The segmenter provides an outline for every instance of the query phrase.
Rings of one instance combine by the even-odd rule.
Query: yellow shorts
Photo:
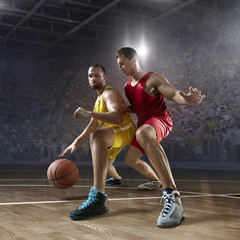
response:
[[[113,129],[114,133],[114,143],[110,149],[108,150],[109,156],[110,159],[115,160],[117,156],[120,152],[123,147],[131,143],[135,135],[135,131],[136,131],[134,124],[131,124],[131,123],[123,127],[110,127]]]

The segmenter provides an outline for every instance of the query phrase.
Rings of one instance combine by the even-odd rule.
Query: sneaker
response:
[[[122,183],[122,178],[117,179],[113,178],[110,178],[106,180],[106,185],[105,183],[106,186],[119,185]]]
[[[102,193],[101,191],[94,187],[92,187],[89,194],[88,200],[81,205],[77,207],[77,209],[71,212],[69,216],[73,219],[76,220],[82,220],[91,218],[99,215],[108,214],[109,212],[108,202],[107,195]]]
[[[138,190],[155,190],[161,188],[162,185],[160,181],[150,181],[146,183],[144,183],[138,186]]]
[[[164,207],[159,216],[157,222],[157,226],[160,227],[164,228],[173,227],[177,226],[185,217],[184,209],[183,209],[180,198],[180,194],[177,190],[173,190],[170,194],[165,190],[163,192],[163,196],[162,198],[164,202]]]

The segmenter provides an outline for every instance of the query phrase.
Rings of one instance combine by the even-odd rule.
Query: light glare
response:
[[[147,54],[147,50],[146,47],[143,46],[139,48],[139,55],[144,56]]]

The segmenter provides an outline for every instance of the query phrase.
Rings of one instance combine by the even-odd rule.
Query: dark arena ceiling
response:
[[[217,27],[226,21],[227,16],[235,15],[239,16],[239,0],[0,0],[0,48],[3,50],[8,50],[30,52],[35,54],[60,53],[88,52],[102,48],[106,48],[112,44],[122,40],[128,34],[135,34],[143,30],[155,37],[165,30],[172,31],[187,32],[187,34],[195,37],[199,37],[205,32]]]

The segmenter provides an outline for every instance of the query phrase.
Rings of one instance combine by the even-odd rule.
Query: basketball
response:
[[[66,159],[58,159],[51,163],[52,164],[48,167],[47,174],[48,181],[55,187],[59,188],[60,189],[66,189],[72,187],[77,181],[79,177],[79,173],[78,168],[75,163],[70,160]]]

